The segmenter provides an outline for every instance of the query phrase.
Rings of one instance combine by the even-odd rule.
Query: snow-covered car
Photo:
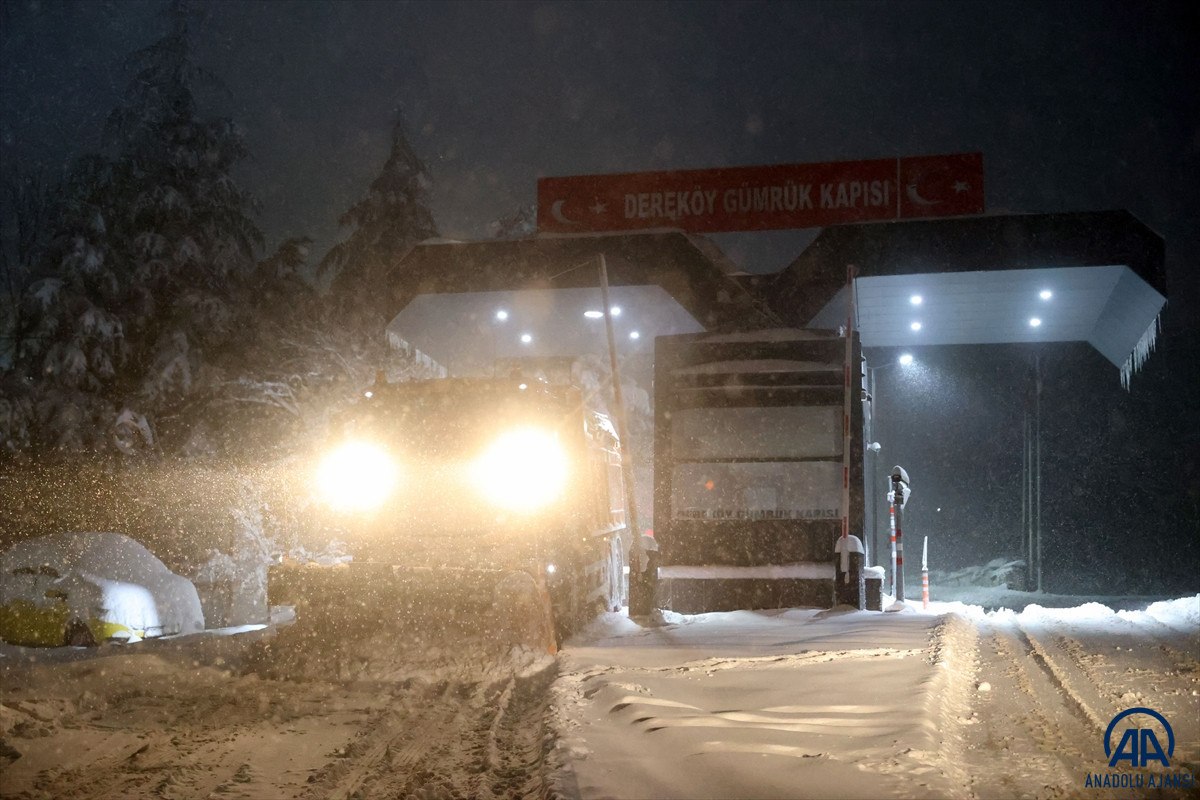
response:
[[[49,535],[19,543],[0,556],[0,640],[23,646],[88,646],[108,640],[128,641],[204,630],[204,619],[196,587],[187,579],[172,572],[144,546],[123,534],[67,532]]]

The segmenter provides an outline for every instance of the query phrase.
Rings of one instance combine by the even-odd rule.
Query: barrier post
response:
[[[893,469],[891,477],[893,498],[892,505],[895,522],[895,568],[894,575],[896,604],[902,606],[905,596],[903,545],[903,509],[910,495],[909,480],[907,473],[903,468],[897,465]]]
[[[897,556],[896,545],[896,521],[894,499],[894,492],[888,491],[889,511],[889,532],[891,579],[888,593],[895,597]]]
[[[902,603],[905,598],[904,561],[903,541],[902,537],[903,517],[902,507],[897,506],[895,512],[896,521],[895,530],[896,552],[896,570],[894,578],[895,584],[895,599],[896,603]]]
[[[925,535],[923,543],[922,568],[922,599],[923,609],[927,610],[929,603],[929,578],[927,561],[928,549],[928,537]]]

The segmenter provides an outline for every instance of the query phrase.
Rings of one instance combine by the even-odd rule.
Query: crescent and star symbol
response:
[[[555,201],[551,207],[551,215],[556,221],[562,224],[571,225],[578,224],[578,221],[570,219],[563,214],[563,207],[565,200],[560,199]]]
[[[927,206],[931,206],[941,204],[943,200],[929,200],[921,196],[917,187],[916,183],[911,183],[906,186],[906,193],[909,200],[916,205]],[[960,180],[953,183],[952,189],[955,194],[961,194],[970,190],[970,183]]]
[[[916,205],[929,206],[940,204],[941,200],[931,201],[927,200],[920,195],[915,183],[911,183],[906,186],[906,191],[909,201]]]
[[[577,225],[581,223],[577,220],[572,219],[565,215],[563,208],[566,200],[561,199],[556,201],[551,205],[550,212],[552,217],[561,224],[568,225]],[[592,206],[587,209],[596,215],[604,214],[607,210],[607,205],[597,198]]]

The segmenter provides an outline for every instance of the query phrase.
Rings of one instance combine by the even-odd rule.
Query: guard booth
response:
[[[846,340],[837,330],[768,329],[738,333],[710,333],[659,337],[655,343],[655,533],[659,548],[658,606],[682,612],[834,605],[835,544],[842,527],[844,373]],[[850,530],[862,531],[862,407],[855,382],[850,427]],[[861,363],[857,339],[853,341],[852,365]]]

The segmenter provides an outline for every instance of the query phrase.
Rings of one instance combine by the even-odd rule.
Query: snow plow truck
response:
[[[382,640],[419,658],[464,648],[506,651],[517,645],[553,653],[560,640],[600,611],[617,609],[624,601],[627,534],[619,441],[606,415],[586,409],[579,389],[514,376],[506,379],[440,379],[394,384],[379,382],[352,408],[334,421],[331,437],[315,461],[311,485],[330,524],[348,532],[352,560],[327,567],[286,561],[269,569],[270,604],[295,606],[296,621],[284,635],[348,641]],[[364,648],[377,656],[379,641]]]

